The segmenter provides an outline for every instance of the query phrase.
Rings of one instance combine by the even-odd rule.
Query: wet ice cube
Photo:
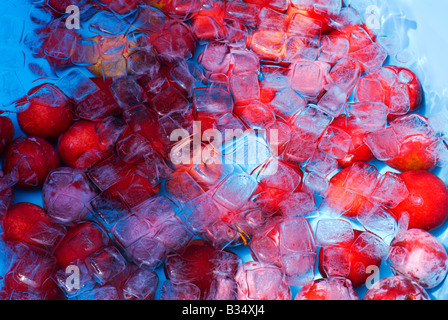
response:
[[[386,241],[391,241],[395,237],[398,228],[396,219],[392,215],[388,210],[377,204],[368,201],[367,200],[360,210],[357,219],[365,229],[379,236]]]
[[[349,54],[349,56],[357,60],[360,64],[363,72],[371,72],[377,69],[381,68],[387,57],[387,52],[381,47],[375,43],[371,43],[371,44],[355,52]]]
[[[335,171],[338,167],[338,163],[336,159],[329,154],[318,149],[314,153],[310,159],[307,162],[304,169],[308,172],[315,172],[320,174],[325,177]]]
[[[96,186],[102,191],[109,189],[110,187],[124,178],[130,175],[132,169],[124,161],[117,156],[113,156],[96,165],[89,170],[87,174]]]
[[[287,118],[293,115],[302,110],[306,107],[306,101],[296,92],[290,88],[287,88],[277,92],[273,100],[269,103],[269,107],[272,108],[275,114],[281,116],[279,117]]]
[[[293,122],[296,127],[302,130],[307,132],[312,133],[317,137],[321,135],[325,130],[332,120],[332,117],[326,113],[320,110],[312,105],[309,105],[303,109],[296,117]]]
[[[347,244],[351,243],[354,239],[354,235],[353,228],[350,222],[346,220],[336,219],[325,219],[318,221],[316,229],[316,237],[317,245],[323,247],[330,246],[338,244]]]
[[[332,246],[323,248],[323,257],[322,262],[323,268],[326,274],[330,276],[338,276],[347,277],[350,272],[350,249],[345,248],[343,247]]]
[[[260,89],[258,75],[255,71],[248,71],[240,74],[235,74],[231,76],[230,83],[230,87],[234,98],[237,105],[247,105],[251,100],[260,100]]]
[[[306,60],[299,60],[294,63],[293,69],[293,75],[291,83],[293,89],[305,96],[310,98],[314,98],[318,96],[323,89],[326,72],[322,65],[317,62]]]
[[[56,82],[56,86],[71,99],[77,102],[82,101],[86,97],[94,92],[94,91],[99,90],[95,83],[89,79],[86,75],[77,69],[73,69],[63,76]]]
[[[338,86],[343,91],[347,93],[351,91],[356,84],[357,84],[361,74],[361,70],[358,62],[354,59],[346,56],[337,61],[337,62],[331,69],[329,73],[329,77],[334,85]]]
[[[288,254],[282,256],[281,260],[282,268],[285,274],[285,283],[292,286],[302,286],[308,283],[313,280],[315,276],[315,272],[316,256],[313,254]]]
[[[327,194],[330,185],[329,181],[326,177],[319,173],[315,172],[310,172],[305,174],[303,181],[305,187],[308,191],[320,196],[325,197]]]
[[[377,160],[384,161],[389,160],[399,155],[400,151],[400,144],[397,136],[392,127],[386,127],[388,128],[381,129],[371,133],[365,138],[365,142],[368,146],[374,155]]]
[[[203,189],[196,182],[188,173],[179,171],[181,172],[175,172],[170,176],[166,182],[166,188],[168,193],[175,199],[181,203],[184,203],[194,199],[204,193]]]
[[[143,75],[145,74],[156,75],[160,69],[160,65],[154,53],[150,50],[140,50],[132,53],[127,59],[128,67],[130,71],[133,75]]]
[[[391,122],[391,126],[396,134],[398,139],[398,140],[402,141],[409,137],[417,135],[421,135],[425,136],[434,137],[434,133],[431,127],[426,118],[420,115],[416,114],[412,114],[399,118]]]
[[[184,283],[176,284],[170,281],[165,281],[162,286],[160,297],[161,300],[200,300],[201,292],[200,288],[195,285],[191,283]]]
[[[296,253],[307,254],[311,254],[316,252],[316,248],[314,236],[311,226],[307,220],[303,218],[288,218],[281,222],[279,226],[280,236],[279,240],[280,242],[280,248],[281,254]]]
[[[386,172],[382,177],[374,191],[372,195],[372,199],[382,204],[391,208],[394,208],[405,199],[409,196],[409,192],[404,181],[398,174],[390,172]]]
[[[302,165],[305,162],[313,155],[317,147],[318,142],[318,138],[315,134],[307,132],[299,131],[295,131],[292,135],[290,140],[286,147],[286,149],[284,152],[284,159],[288,161]]]
[[[282,273],[280,269],[272,267],[261,267],[256,269],[248,270],[247,271],[246,279],[248,288],[248,297],[251,299],[257,299],[261,300],[266,299],[271,299],[275,298],[282,282]]]
[[[89,257],[89,263],[92,268],[94,277],[95,277],[96,281],[102,285],[106,284],[121,273],[126,269],[126,261],[116,247],[111,246],[103,249],[95,253],[93,256]]]
[[[231,56],[230,51],[230,47],[224,43],[216,41],[208,43],[201,54],[199,58],[199,64],[209,71],[215,73],[227,73],[229,69],[230,65]]]
[[[319,60],[324,62],[333,63],[337,61],[346,55],[349,51],[349,42],[346,38],[332,35],[327,35],[322,37],[319,56]]]
[[[131,275],[126,281],[123,286],[123,293],[125,299],[132,299],[143,300],[154,299],[159,279],[157,275],[154,271],[145,269],[139,269]]]
[[[286,31],[286,28],[288,20],[287,16],[278,12],[267,7],[261,9],[258,15],[258,29],[268,29],[279,31]]]
[[[378,173],[377,169],[373,166],[362,162],[355,162],[351,167],[345,181],[343,185],[346,189],[355,193],[365,196],[370,196],[373,192],[377,184],[378,180]]]
[[[322,97],[317,104],[317,107],[328,114],[334,117],[338,116],[343,112],[348,99],[348,93],[343,89],[337,85],[333,85],[328,90]]]
[[[121,78],[112,83],[110,87],[115,98],[118,104],[124,109],[125,109],[145,103],[147,100],[146,96],[142,88],[136,81],[133,77],[129,76],[127,77]]]
[[[232,174],[224,181],[218,186],[213,196],[213,198],[227,208],[231,210],[237,210],[243,206],[250,198],[254,192],[258,185],[255,179],[251,176],[244,174]]]
[[[84,66],[95,65],[98,61],[100,57],[99,47],[97,41],[91,40],[77,40],[74,45],[73,52],[70,58],[72,63],[75,65]]]
[[[310,0],[291,0],[291,4],[296,7],[303,10],[314,10],[319,13],[332,14],[336,15],[340,12],[342,4],[341,1],[335,0],[316,0],[318,1]]]
[[[243,73],[247,71],[259,71],[260,64],[258,56],[252,52],[247,50],[233,49],[231,50],[232,58],[231,62],[233,63],[232,73],[236,74]]]
[[[349,134],[342,130],[333,126],[327,128],[318,145],[319,150],[323,151],[334,157],[335,159],[339,159],[344,158],[347,154],[352,144],[352,138]]]
[[[116,15],[109,11],[103,10],[96,13],[94,17],[89,21],[89,30],[94,33],[100,34],[111,35],[117,35],[122,33],[129,27],[126,21],[120,18]]]
[[[296,217],[311,218],[317,216],[317,210],[315,201],[314,196],[310,193],[300,192],[296,192],[298,193],[287,194],[278,202],[278,207],[282,214],[287,217]]]
[[[284,162],[279,161],[277,158],[270,158],[263,166],[263,167],[257,176],[258,182],[268,188],[278,189],[287,192],[292,192],[297,189],[301,181],[301,177],[298,172]]]
[[[204,232],[207,229],[218,219],[222,211],[226,212],[222,207],[218,205],[208,193],[206,193],[201,196],[194,199],[186,204],[180,214],[185,222],[193,232],[198,233]]]
[[[153,109],[160,115],[158,116],[163,116],[168,114],[174,111],[185,111],[189,106],[188,100],[176,89],[171,87],[162,91],[153,98],[152,103]]]
[[[357,102],[355,103],[349,103],[346,108],[348,116],[355,119],[355,123],[359,129],[366,133],[371,132],[381,129],[385,128],[387,124],[387,118],[386,105],[381,102]]]
[[[233,111],[233,105],[231,96],[229,92],[223,89],[219,88],[198,88],[194,90],[193,97],[193,105],[196,112],[200,113],[221,114],[227,113]]]
[[[151,228],[148,221],[139,217],[135,215],[131,215],[121,220],[113,227],[112,232],[114,238],[122,247],[126,249],[138,240],[151,232]]]

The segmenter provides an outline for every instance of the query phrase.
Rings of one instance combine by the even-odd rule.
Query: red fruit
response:
[[[63,235],[64,229],[53,221],[46,213],[44,209],[37,205],[31,203],[23,202],[12,205],[5,215],[3,221],[3,237],[6,241],[21,242],[37,248],[51,251]]]
[[[408,114],[418,109],[421,104],[423,100],[423,90],[418,78],[412,71],[408,69],[395,66],[385,66],[384,68],[389,70],[393,72],[397,77],[400,87],[406,92],[409,99],[410,107]],[[386,90],[385,103],[389,107],[393,98],[393,92],[390,87]],[[390,120],[394,118],[394,116],[388,118]]]
[[[5,185],[3,179],[4,175],[2,170],[0,170],[0,220],[12,204],[14,200],[14,188],[13,186],[9,186],[9,184]]]
[[[98,250],[108,245],[108,238],[104,231],[99,226],[92,222],[84,222],[78,224],[75,226],[68,229],[64,237],[53,252],[54,255],[60,268],[64,268],[78,259],[82,261]]]
[[[220,276],[233,278],[236,273],[239,260],[238,256],[231,252],[224,250],[220,250],[212,246],[205,241],[197,239],[191,242],[180,255],[174,255],[168,256],[165,266],[165,273],[168,279],[174,282],[186,282],[193,283],[201,289],[201,299],[205,298],[210,294],[214,294],[210,290],[213,282],[218,281]]]
[[[340,171],[330,179],[331,187],[325,201],[332,207],[339,211],[344,212],[344,216],[349,217],[356,217],[367,199],[362,195],[353,193],[353,195],[347,196],[346,190],[343,186],[350,171],[351,167],[347,167]],[[362,189],[363,181],[359,181],[360,188]]]
[[[402,172],[417,170],[431,170],[435,168],[437,162],[434,156],[428,150],[434,143],[434,139],[424,135],[417,135],[405,139],[401,144],[399,155],[389,160],[385,161],[386,164],[393,168]]]
[[[14,137],[15,129],[14,131],[14,126],[10,118],[4,116],[0,116],[0,154],[2,153],[5,147],[11,143]]]
[[[396,207],[391,210],[398,219],[405,211],[409,216],[409,229],[415,228],[430,231],[443,225],[448,217],[448,189],[444,182],[436,175],[426,170],[416,170],[402,173],[400,176],[404,181],[409,192],[409,196]]]
[[[347,117],[346,115],[341,115],[333,120],[331,126],[338,128],[344,131],[349,134],[352,138],[352,143],[347,154],[344,158],[338,159],[339,165],[343,168],[349,167],[355,163],[359,161],[364,162],[368,162],[374,159],[374,155],[372,153],[370,149],[364,142],[364,138],[366,137],[366,133],[362,132],[355,124],[355,119],[351,117]]]
[[[85,169],[90,167],[101,160],[106,158],[109,154],[112,146],[110,145],[109,141],[103,141],[99,133],[99,123],[81,120],[76,122],[65,132],[59,137],[58,144],[58,148],[59,154],[63,163],[72,168]]]
[[[366,283],[367,278],[371,276],[371,273],[366,270],[369,266],[376,266],[379,268],[381,265],[381,258],[374,255],[372,255],[373,251],[363,250],[359,248],[363,247],[358,245],[353,246],[354,242],[361,241],[368,243],[362,238],[358,238],[364,233],[358,230],[354,230],[354,237],[351,242],[338,244],[334,246],[322,248],[319,253],[319,265],[318,265],[320,273],[325,277],[330,276],[337,276],[337,274],[328,274],[326,271],[326,264],[325,255],[330,255],[333,250],[338,250],[338,252],[342,249],[346,249],[350,258],[348,258],[350,271],[347,277],[355,288],[362,286]],[[330,264],[335,262],[330,260]]]
[[[331,278],[318,279],[300,289],[295,298],[295,300],[359,300],[358,296],[349,280],[341,277],[329,277]]]
[[[3,168],[6,174],[18,169],[19,180],[16,185],[21,188],[26,189],[34,189],[41,186],[44,182],[49,171],[56,168],[61,164],[56,150],[50,143],[43,139],[38,137],[19,137],[12,142],[5,151],[3,162]]]
[[[68,101],[64,94],[55,87],[49,84],[43,84],[31,90],[28,94],[28,99],[29,103],[26,109],[17,114],[18,123],[23,132],[29,136],[37,136],[49,140],[55,139],[62,133],[67,130],[74,121],[73,110],[73,104]]]
[[[444,247],[437,238],[428,232],[420,229],[411,229],[406,231],[403,235],[396,239],[391,244],[388,262],[395,274],[399,273],[417,282],[424,288],[434,288],[443,282],[448,272],[448,255]]]
[[[154,186],[151,184],[149,180],[137,174],[131,174],[116,183],[108,189],[104,191],[104,195],[113,197],[113,198],[122,200],[131,208],[141,203],[145,200],[159,193],[160,189],[160,185]]]
[[[66,13],[66,10],[68,6],[73,5],[80,5],[78,4],[82,2],[82,0],[47,0],[46,3],[48,6],[60,13]]]
[[[25,250],[21,251],[17,260],[5,275],[4,286],[0,293],[1,300],[7,299],[14,300],[58,300],[63,299],[63,294],[57,285],[53,280],[52,277],[56,269],[56,263],[55,258],[47,254],[21,248]]]
[[[401,275],[390,277],[382,279],[374,284],[366,293],[363,298],[363,300],[430,300],[430,299],[424,288],[423,288],[416,282],[409,278],[405,277]]]

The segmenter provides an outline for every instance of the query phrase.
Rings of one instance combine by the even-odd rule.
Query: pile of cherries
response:
[[[368,300],[385,299],[430,300],[427,290],[442,284],[448,271],[448,255],[443,245],[430,232],[442,226],[448,217],[448,188],[432,171],[443,163],[447,147],[443,138],[431,128],[429,119],[416,113],[423,102],[423,89],[416,75],[405,67],[385,65],[389,52],[376,41],[376,36],[357,11],[338,0],[194,0],[48,0],[36,6],[32,18],[38,27],[25,36],[25,44],[37,59],[46,59],[60,77],[31,88],[26,96],[16,101],[17,123],[24,135],[15,139],[14,125],[8,113],[0,117],[0,151],[1,155],[0,190],[1,245],[8,263],[0,293],[0,299],[154,299],[160,282],[155,269],[163,267],[167,280],[161,284],[160,299],[279,299]],[[216,161],[225,148],[227,155],[240,150],[249,129],[278,133],[277,141],[265,137],[267,156],[255,163],[231,164]],[[178,128],[201,136],[200,157],[190,164],[173,162],[172,155],[190,141],[172,141],[171,133]],[[376,281],[362,298],[354,290],[368,283],[371,274],[386,262],[395,275]],[[29,202],[14,203],[15,190],[42,190],[43,207]],[[220,148],[211,140],[204,139],[211,130],[242,132]],[[80,10],[81,30],[67,28],[67,6],[76,5]],[[248,245],[253,261],[245,262],[230,248]],[[291,286],[302,287],[295,297],[291,294]],[[86,37],[82,33],[87,30],[95,35]]]

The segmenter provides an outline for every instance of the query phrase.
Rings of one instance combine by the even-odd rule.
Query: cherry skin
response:
[[[61,164],[56,149],[47,141],[38,137],[19,137],[12,142],[5,151],[3,162],[3,169],[6,174],[18,169],[19,179],[16,186],[28,190],[37,188],[42,186],[50,170],[57,168]]]
[[[356,240],[363,232],[358,230],[354,230],[354,237],[352,241],[348,243],[338,244],[335,246],[345,249],[350,250],[349,257],[350,272],[347,277],[351,282],[354,288],[357,288],[365,284],[369,276],[371,276],[371,273],[366,272],[367,267],[371,266],[375,266],[379,268],[381,265],[381,259],[377,257],[372,256],[367,252],[360,250],[358,246],[353,247],[352,245]],[[318,263],[319,272],[325,277],[334,275],[327,275],[325,267],[325,262],[324,255],[327,250],[331,251],[333,247],[323,248],[319,251],[319,265]]]
[[[4,232],[3,237],[6,241],[11,241],[15,243],[24,243],[39,249],[51,251],[63,234],[63,228],[52,220],[46,213],[42,207],[32,203],[23,202],[12,205],[5,215],[3,221],[3,228]]]
[[[60,102],[60,105],[53,105],[43,99],[37,99],[35,100],[31,100],[26,109],[17,113],[17,120],[20,127],[25,134],[29,136],[37,136],[50,141],[57,139],[59,135],[68,129],[74,121],[73,108],[73,104],[67,100]],[[63,95],[58,89],[47,84],[44,84],[31,90],[28,94],[28,97],[40,89],[46,87],[53,91],[52,94],[62,96]]]
[[[6,186],[2,185],[2,179],[4,175],[3,171],[1,169],[0,171],[0,220],[7,211],[14,201],[15,191],[13,186]]]
[[[296,295],[295,300],[359,300],[358,296],[354,289],[350,280],[340,277],[331,277],[329,278],[318,279],[309,284],[302,287]]]
[[[410,229],[397,239],[394,240],[391,244],[388,262],[395,274],[399,273],[417,282],[423,287],[427,289],[434,288],[444,281],[448,271],[448,255],[444,247],[440,241],[428,232],[420,229]]]
[[[416,282],[411,279],[401,275],[391,276],[393,277],[384,278],[374,284],[366,293],[363,298],[363,300],[431,300],[423,287],[422,287]]]
[[[78,259],[82,261],[98,250],[108,245],[108,238],[104,231],[96,224],[92,222],[82,222],[68,229],[64,237],[55,249],[53,253],[60,268],[64,268]]]
[[[6,146],[8,146],[13,140],[15,131],[14,126],[12,120],[8,117],[4,116],[0,116],[0,154],[2,153]]]
[[[90,167],[101,160],[105,158],[109,155],[111,146],[107,142],[102,141],[98,131],[97,122],[92,122],[84,120],[81,120],[76,122],[65,132],[59,137],[58,144],[58,148],[59,154],[63,163],[70,167],[80,169],[85,169]]]
[[[409,196],[396,207],[390,210],[398,219],[405,211],[409,216],[409,229],[415,228],[430,231],[442,226],[448,217],[448,189],[444,182],[435,174],[425,170],[417,170],[401,173],[400,176],[404,181],[409,192]]]
[[[355,163],[359,161],[364,162],[368,162],[374,159],[374,156],[369,147],[364,143],[364,138],[367,136],[355,124],[355,119],[351,117],[347,117],[346,115],[341,115],[333,120],[330,126],[332,126],[342,130],[349,134],[352,138],[352,144],[346,156],[340,159],[337,159],[340,167],[345,168],[349,167]]]
[[[427,136],[423,135],[419,135],[410,137],[401,142],[401,146],[399,155],[389,160],[385,161],[386,164],[393,168],[402,172],[408,171],[419,170],[431,170],[435,168],[436,164],[436,158],[427,151],[430,146],[434,143],[434,140]]]

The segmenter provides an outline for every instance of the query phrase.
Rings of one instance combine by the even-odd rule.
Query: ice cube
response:
[[[126,261],[117,248],[113,246],[109,246],[97,252],[88,259],[91,267],[93,271],[93,275],[98,283],[104,285],[110,282],[113,278],[118,276],[121,273],[125,271],[126,267]]]
[[[230,84],[231,92],[234,98],[237,105],[246,105],[253,100],[260,100],[260,87],[259,83],[258,74],[253,71],[249,71],[239,74],[233,74],[230,79]]]
[[[322,14],[335,15],[339,14],[341,9],[342,5],[341,1],[337,0],[316,0],[318,1],[310,0],[291,0],[291,4],[295,7],[302,10],[315,11]]]
[[[154,271],[145,269],[138,269],[127,279],[123,286],[123,294],[125,299],[150,300],[154,299],[158,284],[159,280],[158,275]]]
[[[349,221],[340,219],[326,219],[318,221],[316,229],[316,241],[318,246],[324,247],[337,245],[350,244],[354,239],[354,234],[352,225]]]
[[[302,286],[310,282],[314,279],[315,275],[315,271],[316,257],[314,254],[286,254],[281,257],[282,269],[285,274],[285,284],[292,286]]]
[[[339,87],[343,91],[349,93],[358,82],[361,74],[361,70],[359,64],[355,59],[346,56],[337,61],[337,62],[330,70],[329,74],[330,82]]]
[[[115,98],[118,104],[124,109],[128,109],[132,107],[140,105],[146,102],[147,98],[142,88],[131,75],[125,78],[121,78],[112,83],[110,87]]]
[[[343,185],[347,190],[366,197],[372,195],[378,181],[378,173],[377,168],[373,166],[362,162],[355,162],[351,167],[345,181]]]
[[[282,197],[278,204],[278,208],[284,216],[293,218],[295,217],[312,218],[318,215],[317,209],[314,197],[311,193],[299,192],[287,194]]]
[[[310,223],[306,219],[302,218],[289,218],[282,221],[279,225],[279,235],[280,251],[282,255],[292,253],[308,254],[312,254],[316,252],[316,247],[314,235]]]
[[[348,99],[348,95],[346,91],[337,85],[332,85],[328,90],[322,97],[317,104],[317,107],[328,114],[334,117],[338,117],[343,112]]]
[[[204,113],[216,115],[220,115],[226,113],[233,112],[233,105],[231,96],[229,92],[223,89],[219,88],[212,88],[208,87],[206,88],[195,88],[193,95],[193,104],[194,108],[197,113]]]
[[[175,199],[182,204],[183,203],[190,201],[204,193],[203,189],[199,186],[195,180],[186,172],[178,171],[180,172],[175,172],[170,176],[166,182],[166,188],[168,193]]]
[[[347,116],[355,118],[354,122],[360,130],[367,133],[376,131],[385,128],[387,124],[387,114],[386,110],[387,108],[385,104],[381,102],[358,102],[347,104]]]
[[[303,181],[305,187],[308,192],[311,192],[322,197],[326,197],[329,187],[330,183],[326,177],[319,173],[314,172],[310,172],[305,174]]]
[[[400,144],[397,136],[392,127],[386,127],[388,128],[381,129],[371,133],[365,138],[365,142],[368,146],[374,155],[377,160],[384,161],[389,160],[399,155],[400,151]]]
[[[282,272],[279,268],[268,266],[261,266],[257,268],[246,270],[246,283],[248,290],[248,298],[253,299],[257,299],[262,300],[267,299],[271,300],[276,298],[282,282]]]
[[[336,171],[338,167],[338,163],[336,159],[329,154],[318,149],[314,153],[310,159],[307,162],[304,169],[308,172],[314,172],[320,174],[325,177]]]
[[[65,94],[71,99],[76,102],[80,102],[86,97],[96,91],[98,88],[93,81],[92,81],[83,73],[77,69],[73,69],[67,73],[58,80],[55,85]]]
[[[86,40],[76,40],[72,54],[70,58],[71,62],[75,65],[84,66],[95,65],[98,61],[100,57],[99,46],[97,41],[91,40]]]
[[[287,27],[288,17],[284,14],[278,12],[267,7],[262,8],[257,17],[258,29],[281,31],[285,32]]]
[[[332,246],[322,248],[323,252],[322,264],[324,270],[327,275],[333,276],[348,277],[350,273],[350,249],[342,247]]]
[[[296,127],[302,131],[309,132],[318,137],[323,133],[332,120],[331,116],[312,105],[309,105],[303,109],[295,118],[293,122]]]
[[[232,174],[225,179],[216,189],[213,195],[213,198],[222,205],[230,210],[237,210],[241,208],[250,198],[254,192],[258,185],[255,179],[251,176],[244,174]]]
[[[382,204],[391,208],[394,208],[405,199],[409,196],[409,192],[404,181],[398,174],[390,172],[386,172],[382,177],[374,191],[372,195],[372,199]]]
[[[340,159],[345,157],[349,151],[352,144],[352,138],[349,134],[342,130],[333,126],[327,128],[318,145],[318,149],[327,153],[332,156],[336,159]]]
[[[306,101],[296,92],[290,88],[286,88],[277,92],[273,100],[268,104],[270,108],[272,108],[275,114],[283,118],[283,119],[287,119],[295,114],[296,114],[302,110],[306,107]]]
[[[260,64],[258,56],[252,52],[248,50],[236,49],[232,49],[231,52],[232,56],[231,63],[233,65],[232,69],[232,73],[235,74],[243,73],[248,71],[252,71],[259,72]]]
[[[222,213],[227,211],[216,203],[209,193],[206,193],[194,199],[185,204],[183,209],[180,214],[186,225],[195,233],[201,233],[210,228],[213,224],[220,216]]]
[[[297,188],[301,182],[301,178],[300,174],[285,162],[280,161],[276,158],[270,158],[263,166],[257,176],[257,179],[260,184],[268,188],[276,189],[287,192],[292,192],[297,189]]]
[[[116,35],[124,33],[129,26],[125,20],[121,19],[111,12],[103,10],[96,13],[94,17],[89,21],[89,31],[99,34],[112,35]]]
[[[200,288],[195,285],[191,283],[186,283],[176,284],[170,281],[165,281],[162,286],[160,297],[161,300],[200,300],[201,292]]]
[[[320,50],[318,59],[323,62],[334,63],[348,54],[349,50],[349,42],[346,38],[334,35],[326,35],[322,37],[321,42]]]
[[[130,55],[127,59],[128,67],[131,74],[136,75],[157,75],[160,68],[160,64],[157,59],[156,55],[154,54],[152,50],[137,50]]]
[[[365,229],[379,236],[385,241],[390,241],[394,238],[397,233],[398,229],[397,222],[394,216],[387,210],[383,207],[377,204],[367,201],[366,201],[359,211],[357,219]]]
[[[322,91],[325,83],[325,79],[327,71],[323,67],[319,62],[312,61],[308,60],[297,60],[292,67],[293,69],[293,74],[291,84],[292,88],[304,96],[310,98],[316,98]]]
[[[224,43],[216,41],[208,43],[201,54],[198,60],[199,64],[206,70],[215,73],[227,73],[229,70],[231,57],[230,48]]]

